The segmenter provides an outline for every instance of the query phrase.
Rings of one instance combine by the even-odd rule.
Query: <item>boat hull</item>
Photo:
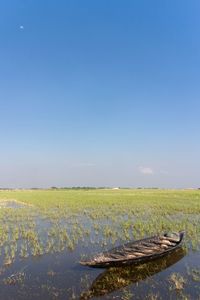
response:
[[[154,236],[140,240],[135,241],[127,243],[121,246],[113,248],[109,251],[104,252],[96,256],[88,261],[81,261],[80,264],[91,267],[100,268],[118,267],[130,265],[135,265],[148,262],[158,258],[161,258],[173,252],[177,249],[181,247],[184,237],[184,231],[179,232],[179,240],[175,242],[171,242],[170,238],[163,239],[165,236],[158,236]],[[173,245],[165,245],[168,241]],[[149,252],[147,251],[152,252],[145,255],[145,252]],[[162,240],[164,244],[162,244]],[[127,253],[127,249],[129,250]]]

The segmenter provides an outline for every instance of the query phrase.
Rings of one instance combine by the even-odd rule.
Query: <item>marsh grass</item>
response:
[[[172,285],[172,287],[171,288],[176,290],[179,291],[183,290],[186,283],[186,279],[181,275],[177,273],[172,273],[169,279],[169,280]]]
[[[178,231],[183,229],[187,232],[185,245],[187,249],[198,250],[200,233],[200,221],[199,217],[200,209],[200,191],[194,191],[131,190],[122,190],[118,191],[108,190],[82,190],[77,191],[65,190],[57,190],[55,191],[44,190],[40,191],[0,191],[0,198],[1,202],[13,199],[21,204],[24,203],[29,205],[17,210],[9,208],[0,209],[0,247],[5,249],[6,262],[9,260],[7,245],[12,241],[13,245],[11,252],[12,261],[19,252],[21,257],[42,255],[43,253],[63,251],[66,249],[73,251],[78,243],[82,242],[95,244],[100,244],[104,246],[132,239],[142,238],[146,236],[164,231]],[[19,251],[16,251],[16,244],[20,240],[22,245]],[[43,226],[40,226],[40,222],[44,222]]]
[[[200,241],[200,191],[154,190],[102,190],[54,190],[0,191],[0,203],[7,202],[14,199],[16,203],[20,203],[20,208],[16,209],[11,207],[1,206],[0,211],[0,268],[4,266],[7,268],[16,261],[23,260],[33,257],[38,257],[56,253],[73,252],[80,246],[81,249],[79,257],[92,254],[95,252],[102,251],[130,240],[135,239],[139,239],[147,236],[166,231],[176,231],[185,230],[186,236],[184,246],[187,251],[199,251]],[[179,278],[174,275],[171,279],[171,281],[177,290],[184,285]],[[200,274],[193,272],[194,279],[198,280]]]

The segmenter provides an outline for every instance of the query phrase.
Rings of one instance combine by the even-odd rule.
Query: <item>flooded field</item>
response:
[[[0,299],[8,300],[13,299],[123,299],[200,299],[200,191],[134,190],[54,190],[44,191],[0,191]],[[186,235],[183,247],[175,252],[163,258],[145,264],[120,268],[100,269],[94,269],[80,265],[79,261],[97,253],[129,241],[168,231],[180,231],[185,229]]]

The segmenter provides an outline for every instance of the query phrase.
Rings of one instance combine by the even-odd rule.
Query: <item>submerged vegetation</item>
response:
[[[65,190],[54,189],[50,190],[1,191],[0,192],[0,275],[2,279],[2,284],[18,284],[27,280],[24,271],[13,272],[13,276],[9,275],[8,269],[27,260],[32,261],[36,258],[54,257],[54,255],[59,254],[66,256],[72,253],[77,253],[71,263],[76,264],[78,260],[95,252],[104,250],[128,240],[136,239],[166,231],[175,231],[186,230],[186,236],[184,247],[186,252],[199,254],[200,238],[200,191],[196,190],[179,191],[175,190],[136,190],[126,189],[122,190],[100,189],[83,189]],[[182,275],[172,272],[170,279],[170,286],[177,290],[185,288],[190,281],[199,279],[199,273],[192,271],[189,282],[184,280]],[[55,278],[58,274],[51,268],[45,271],[49,280]],[[150,295],[157,295],[157,291],[150,291]],[[72,295],[77,294],[72,289]],[[53,289],[49,287],[48,291]]]

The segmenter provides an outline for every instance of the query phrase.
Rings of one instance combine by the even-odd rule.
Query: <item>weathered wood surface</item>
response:
[[[131,242],[128,243],[105,252],[99,254],[95,256],[91,259],[87,261],[81,261],[80,264],[95,267],[105,267],[118,266],[143,262],[154,259],[154,258],[161,257],[173,251],[181,246],[184,236],[184,232],[180,232],[178,233],[167,233],[162,235],[158,235],[140,240]]]

